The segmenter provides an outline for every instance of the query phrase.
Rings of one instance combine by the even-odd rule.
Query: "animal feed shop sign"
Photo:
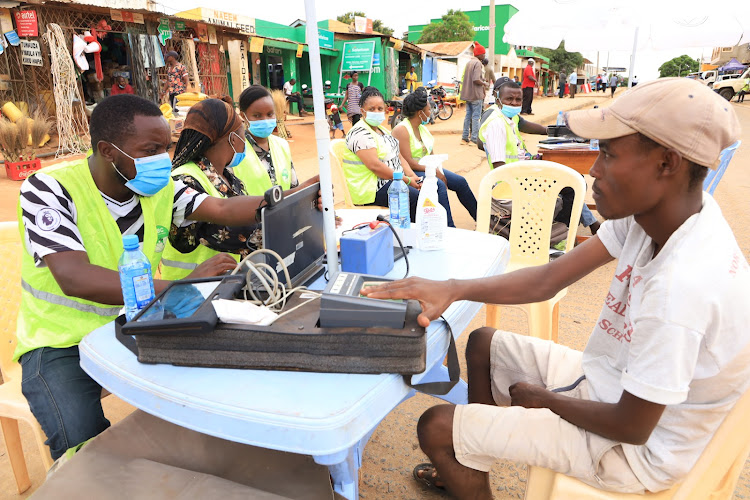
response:
[[[22,62],[23,65],[36,66],[43,66],[43,60],[40,45],[38,41],[31,41],[21,40]]]

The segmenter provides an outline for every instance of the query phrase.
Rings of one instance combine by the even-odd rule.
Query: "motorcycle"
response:
[[[389,117],[388,121],[391,129],[395,128],[399,123],[405,119],[403,112],[403,100],[389,100],[387,102]]]
[[[430,101],[432,109],[432,122],[434,118],[438,118],[442,120],[446,120],[452,117],[453,113],[453,107],[444,101],[444,99],[447,95],[446,91],[441,85],[435,86],[436,82],[434,80],[429,82],[426,86],[429,90],[429,95],[428,100]]]

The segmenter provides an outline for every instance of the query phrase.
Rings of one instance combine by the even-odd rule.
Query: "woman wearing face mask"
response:
[[[255,85],[247,88],[241,93],[239,103],[241,116],[246,120],[245,145],[247,156],[233,171],[245,184],[248,194],[255,195],[262,195],[274,185],[279,185],[288,194],[318,182],[320,177],[315,176],[300,185],[293,164],[289,145],[286,140],[272,134],[277,122],[272,97],[265,87]]]
[[[357,205],[369,205],[388,206],[388,189],[393,180],[393,172],[403,172],[403,180],[409,188],[411,220],[415,220],[417,202],[421,180],[414,172],[409,164],[401,161],[399,143],[381,124],[385,119],[385,103],[381,92],[373,87],[365,87],[360,100],[362,119],[355,124],[346,136],[347,150],[344,155],[343,169],[353,203]],[[454,228],[445,184],[438,179],[438,199],[447,212],[448,225]]]
[[[392,131],[393,137],[399,141],[401,155],[416,174],[421,177],[425,176],[424,166],[419,164],[419,160],[424,156],[434,154],[434,138],[427,128],[431,113],[431,109],[425,89],[421,87],[414,92],[406,96],[403,103],[403,111],[407,119],[399,123]],[[472,217],[476,221],[477,201],[465,178],[443,168],[443,172],[437,171],[437,177],[446,185],[448,189],[455,192],[462,204]]]
[[[198,103],[191,108],[185,120],[184,128],[177,143],[172,163],[173,167],[172,177],[198,192],[221,198],[249,195],[245,185],[231,169],[241,163],[247,154],[244,136],[244,124],[232,106],[218,99],[208,99]],[[231,227],[205,222],[186,221],[181,227],[173,227],[162,258],[162,277],[169,280],[182,279],[201,263],[219,252],[228,252],[242,257],[261,246],[259,226]]]

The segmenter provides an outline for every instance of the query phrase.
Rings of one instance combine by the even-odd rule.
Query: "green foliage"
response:
[[[673,77],[684,76],[692,72],[697,72],[699,69],[699,62],[687,55],[681,55],[670,60],[664,63],[659,67],[660,77]]]
[[[551,70],[557,72],[564,71],[568,74],[574,69],[582,65],[584,61],[583,56],[578,52],[569,52],[565,50],[564,41],[562,41],[557,49],[551,49],[539,47],[535,47],[534,51],[550,59],[549,65]]]
[[[361,11],[351,11],[337,17],[337,21],[347,24],[353,24],[355,16],[363,17],[367,17],[365,13]],[[379,19],[373,19],[373,31],[375,31],[387,35],[392,36],[394,32],[393,29],[384,25],[383,21]]]
[[[474,26],[467,15],[460,10],[455,10],[451,9],[446,14],[442,16],[441,21],[437,23],[432,23],[425,27],[422,33],[418,43],[432,43],[462,41],[470,41],[474,39],[475,33],[473,29]]]

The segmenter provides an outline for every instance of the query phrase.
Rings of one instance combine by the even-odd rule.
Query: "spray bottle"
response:
[[[419,163],[425,166],[425,177],[421,187],[418,199],[416,216],[417,242],[418,248],[422,250],[438,250],[444,248],[444,238],[447,228],[447,213],[438,200],[438,187],[436,174],[437,170],[448,155],[431,155],[422,158]]]

